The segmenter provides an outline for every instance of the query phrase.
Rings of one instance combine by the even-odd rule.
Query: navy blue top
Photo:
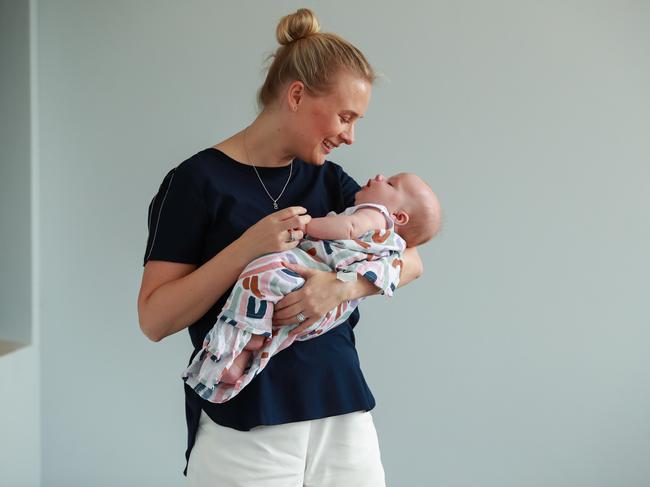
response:
[[[362,374],[356,349],[353,328],[359,320],[359,312],[357,308],[346,322],[324,334],[307,341],[297,341],[273,357],[261,373],[235,397],[225,403],[215,404],[204,400],[185,384],[186,416],[188,431],[187,461],[194,443],[201,409],[218,424],[244,431],[259,425],[270,425],[322,418],[362,410],[371,410],[376,404]],[[167,174],[149,207],[148,220],[149,233],[144,260],[161,260],[201,266],[240,236],[247,228],[274,211],[272,202],[262,187],[252,167],[236,161],[217,149],[209,148],[199,152],[183,162]],[[331,210],[339,212],[352,205],[359,185],[335,163],[327,161],[320,167],[295,158],[291,179],[278,203],[279,209],[294,206],[303,206],[312,217],[323,217]],[[205,336],[212,327],[229,294],[230,288],[202,317],[188,328],[194,350],[187,364],[201,348]],[[289,166],[278,168],[258,168],[259,173],[270,193],[276,198],[289,176]]]

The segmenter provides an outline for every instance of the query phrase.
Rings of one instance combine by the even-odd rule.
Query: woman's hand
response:
[[[297,335],[320,319],[346,299],[345,283],[337,279],[335,272],[317,270],[296,264],[285,263],[286,267],[302,276],[306,281],[302,288],[288,294],[276,303],[273,318],[272,325],[286,325],[298,323],[296,316],[301,312],[307,319],[290,332],[289,336]]]
[[[263,218],[246,230],[237,241],[237,245],[248,257],[249,261],[262,255],[273,252],[279,252],[291,249],[297,246],[299,242],[303,237],[306,224],[312,219],[306,212],[306,208],[295,206],[277,211]],[[293,235],[293,240],[289,239]]]

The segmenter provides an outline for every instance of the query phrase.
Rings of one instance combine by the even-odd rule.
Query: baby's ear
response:
[[[403,225],[407,224],[409,220],[409,216],[406,212],[402,211],[395,211],[392,215],[394,223],[397,225]]]

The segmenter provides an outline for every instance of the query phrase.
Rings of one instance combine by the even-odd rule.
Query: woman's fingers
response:
[[[296,323],[300,323],[296,316],[301,312],[301,305],[302,304],[298,303],[290,306],[279,312],[275,311],[272,321],[272,325],[284,325]],[[310,318],[309,316],[305,316],[306,318]]]
[[[308,267],[302,265],[289,262],[285,262],[284,265],[285,267],[298,274],[306,280],[313,276],[322,271]]]
[[[306,208],[301,206],[292,206],[270,214],[260,220],[245,231],[240,240],[245,245],[241,246],[249,256],[248,261],[266,253],[283,251],[295,248],[304,236],[305,225],[312,218],[306,214]],[[292,230],[291,234],[288,230]]]
[[[300,290],[297,290],[286,295],[280,300],[275,304],[275,311],[276,313],[301,301],[302,299],[300,294]]]
[[[298,245],[300,240],[304,237],[304,230],[307,223],[311,220],[311,216],[304,214],[298,214],[287,212],[286,215],[291,215],[280,221],[280,227],[279,238],[282,243],[286,244],[285,249],[289,249],[294,248]],[[304,208],[298,207],[291,207],[284,210],[294,209],[294,212],[304,210]]]
[[[299,244],[299,241],[304,237],[304,233],[301,230],[291,229],[281,231],[281,237],[282,242],[289,244],[294,244],[287,247],[292,248]]]
[[[336,307],[339,303],[333,296],[327,296],[327,290],[330,289],[332,279],[335,279],[333,273],[315,269],[298,264],[284,263],[285,267],[302,276],[306,281],[304,286],[298,290],[290,293],[276,303],[272,323],[280,326],[299,323],[299,326],[291,334],[299,333],[320,319],[331,309]],[[302,324],[298,321],[297,316],[300,312],[306,319]],[[329,299],[324,299],[325,295]]]
[[[286,324],[296,322],[290,320],[295,320],[297,314],[303,310],[304,305],[302,301],[302,296],[299,290],[287,295],[275,305],[273,320],[275,325],[277,320],[278,324]]]
[[[307,210],[303,207],[299,206],[293,206],[291,207],[285,208],[276,212],[272,213],[272,214],[277,221],[284,221],[292,218],[296,216],[306,214]]]
[[[304,230],[305,226],[311,220],[311,216],[307,214],[301,215],[296,215],[282,221],[282,229],[299,229]]]
[[[301,333],[308,328],[317,321],[318,318],[310,318],[289,332],[288,336],[292,337]]]

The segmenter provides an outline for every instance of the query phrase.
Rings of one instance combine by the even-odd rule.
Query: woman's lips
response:
[[[339,147],[339,144],[337,144],[327,139],[324,139],[322,143],[322,144],[328,154],[332,150]]]

